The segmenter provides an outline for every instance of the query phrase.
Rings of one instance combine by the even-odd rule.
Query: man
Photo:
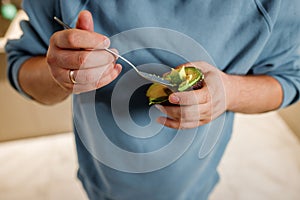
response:
[[[84,186],[90,199],[207,199],[218,179],[216,169],[231,135],[234,112],[249,113],[261,113],[287,106],[299,100],[300,77],[299,50],[300,39],[299,4],[296,0],[288,2],[279,0],[227,1],[215,0],[211,1],[185,0],[159,1],[63,1],[50,1],[25,0],[23,5],[31,20],[21,23],[24,34],[19,40],[11,41],[7,44],[9,66],[8,73],[12,85],[24,95],[43,104],[53,104],[61,101],[73,93],[74,129],[78,154],[79,166],[78,175]],[[164,72],[170,67],[190,65],[201,69],[205,75],[205,86],[199,90],[173,93],[168,99],[174,106],[157,106],[157,110],[148,107],[145,92],[150,83],[137,76],[125,63],[118,62],[105,48],[113,48],[144,70],[149,70],[153,73]],[[52,19],[56,16],[75,29],[65,30]]]

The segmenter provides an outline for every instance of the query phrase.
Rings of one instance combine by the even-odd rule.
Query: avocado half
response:
[[[177,91],[179,92],[199,89],[203,87],[204,79],[204,75],[201,70],[192,66],[182,66],[182,67],[175,69],[171,69],[173,70],[169,72],[164,75],[163,78],[167,80],[175,86],[171,89],[163,85],[157,83],[153,83],[148,89],[146,95],[148,97],[149,101],[149,105],[158,104],[169,104],[168,99],[169,95],[173,93],[173,91]]]

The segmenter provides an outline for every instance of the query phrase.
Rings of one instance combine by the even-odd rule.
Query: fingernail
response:
[[[122,70],[122,65],[118,64],[116,64],[115,67],[118,71],[120,73]]]
[[[180,100],[179,97],[173,94],[171,96],[170,94],[169,101],[172,103],[179,103]]]
[[[110,46],[110,40],[108,38],[104,40],[103,43],[104,47],[107,48]]]
[[[166,121],[166,118],[162,117],[159,117],[156,119],[157,123],[163,124],[164,125]]]

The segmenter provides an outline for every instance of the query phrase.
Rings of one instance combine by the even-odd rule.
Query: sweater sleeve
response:
[[[28,97],[22,90],[18,82],[18,73],[21,66],[26,60],[32,57],[37,56],[46,55],[47,49],[48,49],[49,39],[55,30],[56,32],[60,27],[53,22],[53,15],[59,16],[59,5],[58,1],[48,0],[41,1],[39,0],[24,0],[22,6],[29,18],[29,21],[21,21],[20,24],[21,30],[23,31],[23,35],[19,39],[13,40],[9,40],[6,45],[5,50],[7,54],[7,74],[9,81],[14,88],[19,92],[25,96]]]
[[[300,14],[300,1],[296,0],[290,1],[280,1],[278,12],[276,15],[270,8],[270,15],[268,15],[271,31],[270,37],[258,59],[252,69],[252,74],[266,74],[276,78],[281,85],[284,93],[283,101],[281,107],[285,107],[296,102],[300,99],[300,20],[299,22]],[[265,8],[265,11],[269,11],[269,5],[270,1],[262,1],[261,5]]]

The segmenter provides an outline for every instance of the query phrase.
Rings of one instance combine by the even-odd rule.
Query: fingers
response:
[[[109,65],[107,66],[100,67],[88,69],[72,70],[74,74],[73,77],[75,83],[76,81],[76,84],[85,84],[92,83],[92,84],[98,81],[105,74],[103,74],[106,69],[110,67]],[[59,82],[66,83],[73,83],[70,78],[70,70],[66,69],[62,69],[60,73],[56,78]],[[109,64],[112,65],[113,65],[113,63]],[[58,70],[59,72],[59,67]]]
[[[91,13],[87,11],[83,11],[78,15],[78,19],[76,25],[76,29],[70,29],[57,32],[52,35],[47,53],[47,62],[53,78],[63,87],[76,93],[80,93],[97,89],[112,82],[120,73],[122,66],[115,63],[116,59],[115,56],[103,49],[109,48],[110,44],[110,40],[105,36],[94,32],[94,25]],[[70,75],[70,70],[73,73]]]
[[[117,77],[120,73],[122,69],[122,66],[119,64],[115,64],[117,65],[110,65],[98,79],[96,77],[95,81],[91,82],[82,83],[78,83],[74,85],[73,86],[73,93],[79,93],[86,92],[90,91],[95,90],[104,86],[110,83],[115,79],[117,78]],[[79,74],[81,73],[80,71]]]
[[[115,57],[110,53],[104,50],[91,50],[93,51],[85,50],[66,50],[56,49],[54,53],[58,56],[52,56],[51,58],[49,55],[47,60],[49,65],[58,67],[61,66],[62,68],[75,69],[80,69],[97,67],[107,65],[110,63],[115,62]]]
[[[74,92],[72,93],[80,93],[95,90],[108,84],[114,80],[120,73],[122,69],[122,67],[120,64],[116,64],[116,65],[112,63],[105,68],[96,68],[80,70],[74,70],[74,80],[77,82],[74,85],[70,79],[70,70],[64,69],[60,69],[59,73],[61,73],[54,78],[65,88]]]
[[[65,49],[99,49],[108,48],[110,44],[110,43],[109,39],[105,36],[97,33],[84,30],[76,29],[70,29],[68,30],[59,31],[55,33],[54,33],[50,40],[50,43],[58,48]]]
[[[209,106],[211,106],[208,104],[200,104],[202,105],[184,106],[166,106],[156,105],[156,109],[157,107],[161,112],[165,114],[170,118],[186,122],[189,122],[202,120],[210,118],[211,114],[211,110]]]
[[[198,127],[208,123],[210,121],[204,120],[194,121],[188,122],[184,122],[172,119],[171,118],[159,117],[157,120],[157,122],[166,126],[170,128],[177,129],[189,129]]]
[[[111,62],[114,61],[115,57],[109,53],[100,49],[108,48],[110,44],[109,40],[104,36],[96,33],[76,29],[61,31],[56,33],[51,37],[50,42],[49,48],[47,54],[47,60],[48,64],[52,67],[57,67],[59,66],[63,68],[74,69],[78,69],[81,67],[85,68],[106,65]],[[91,50],[93,49],[99,49],[97,50]]]
[[[76,29],[67,30],[63,31],[60,31],[54,34],[54,37],[51,38],[54,45],[59,48],[66,49],[93,49],[97,48],[101,49],[104,48],[108,48],[110,44],[108,38],[103,35],[94,32],[94,24],[92,14],[88,11],[81,11],[78,16],[78,19],[76,25]]]
[[[205,124],[211,121],[212,120],[211,113],[211,109],[209,108],[210,104],[205,104],[205,105],[183,106],[166,106],[156,105],[157,108],[162,112],[168,116],[166,117],[158,117],[157,122],[162,124],[163,125],[171,128],[180,129],[185,129],[194,128]]]
[[[66,30],[57,32],[51,37],[50,43],[58,48],[65,49],[99,49],[108,48],[110,44],[110,43],[109,39],[105,36],[101,34],[94,32],[94,25],[92,16],[90,12],[88,11],[81,11],[78,16],[78,18],[75,29]]]
[[[117,78],[120,73],[121,73],[122,67],[120,64],[117,64],[112,67],[114,67],[113,70],[107,69],[104,73],[102,77],[97,83],[97,88],[100,88],[108,84]]]
[[[204,87],[198,90],[188,91],[182,92],[178,92],[174,93],[169,96],[169,101],[174,104],[183,105],[191,105],[202,104],[206,103],[210,101],[210,94],[206,86],[204,86]]]
[[[160,123],[171,128],[181,129],[194,128],[208,123],[219,116],[226,110],[225,103],[225,98],[219,71],[216,67],[204,62],[195,62],[191,63],[182,64],[185,66],[193,66],[200,69],[204,73],[205,77],[205,81],[204,85],[201,89],[197,90],[178,92],[171,94],[168,99],[170,103],[175,104],[175,106],[157,106],[160,111],[167,115],[167,117],[160,117],[156,120]]]
[[[76,28],[79,29],[90,31],[94,31],[94,25],[92,15],[89,11],[85,10],[79,13],[78,19],[76,24]]]

